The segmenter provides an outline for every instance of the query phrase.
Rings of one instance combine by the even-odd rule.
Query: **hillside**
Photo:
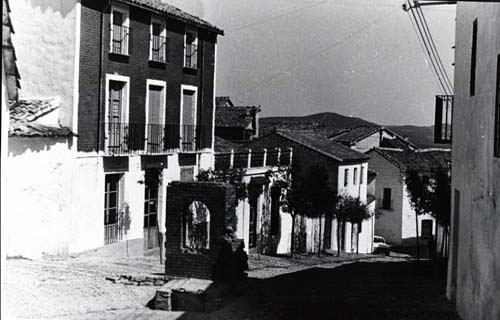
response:
[[[332,134],[343,129],[347,129],[362,126],[374,126],[378,124],[369,122],[360,118],[344,116],[336,113],[327,112],[325,113],[321,113],[304,116],[286,117],[288,116],[276,117],[266,117],[259,120],[261,135],[275,128],[302,129],[317,129],[326,131]]]

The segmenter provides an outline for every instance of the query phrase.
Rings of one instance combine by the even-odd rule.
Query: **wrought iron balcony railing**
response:
[[[185,56],[185,67],[195,69],[197,68],[198,52],[197,45],[193,43],[186,45]]]
[[[435,121],[434,132],[434,142],[438,144],[448,144],[452,142],[452,119],[454,96],[452,95],[437,95],[436,98]]]
[[[112,122],[104,124],[105,136],[103,150],[108,155],[152,154],[158,154],[170,152],[195,152],[203,149],[203,143],[207,141],[211,134],[211,128],[205,126],[185,125],[174,125],[131,123],[117,123]]]
[[[111,43],[110,52],[115,54],[128,55],[131,53],[131,41],[132,29],[128,27],[122,25],[118,25],[112,24],[110,30],[110,35]]]
[[[169,61],[168,60],[168,55],[169,39],[166,37],[161,36],[157,35],[151,35],[151,61],[160,62],[164,63]]]

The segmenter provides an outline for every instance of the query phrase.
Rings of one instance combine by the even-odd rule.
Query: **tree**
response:
[[[448,233],[450,221],[451,199],[451,182],[447,170],[440,169],[436,170],[432,170],[425,172],[420,172],[415,169],[406,170],[405,180],[411,205],[417,215],[428,214],[435,218],[438,224],[444,227],[445,233],[442,240],[442,249],[447,255],[447,250],[444,243],[448,237]],[[419,238],[417,232],[417,248]],[[418,259],[420,255],[417,251]]]
[[[337,256],[340,256],[341,246],[341,236],[343,236],[343,232],[341,231],[345,229],[345,223],[349,222],[353,224],[359,224],[363,221],[370,218],[371,215],[367,208],[367,205],[363,203],[357,198],[353,197],[349,195],[341,195],[338,200],[337,206],[336,207],[335,214],[337,221],[337,248],[338,246]],[[358,238],[356,251],[358,252],[359,246],[359,238]],[[359,237],[359,233],[355,236]]]

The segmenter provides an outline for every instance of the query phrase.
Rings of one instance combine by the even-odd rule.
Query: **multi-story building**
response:
[[[11,2],[12,19],[20,22],[13,37],[20,71],[23,76],[23,96],[41,96],[48,92],[61,98],[57,122],[76,134],[72,141],[73,160],[63,165],[72,167],[70,199],[60,208],[67,220],[68,237],[63,246],[69,251],[78,251],[97,247],[119,241],[126,235],[128,239],[143,241],[145,249],[159,246],[164,233],[166,185],[172,180],[194,180],[199,169],[213,166],[213,147],[216,58],[217,37],[224,32],[211,24],[161,1],[131,0],[108,1],[80,0],[43,3],[21,0]]]
[[[452,123],[452,170],[451,235],[447,295],[455,303],[462,319],[500,319],[500,124],[500,4],[487,1],[459,1],[457,5],[454,89],[455,90]],[[439,117],[443,124],[442,128],[449,128],[448,117]]]

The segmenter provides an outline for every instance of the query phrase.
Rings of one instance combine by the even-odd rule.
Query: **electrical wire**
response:
[[[424,22],[424,26],[427,28],[430,40],[432,45],[435,49],[436,55],[437,53],[438,62],[439,62],[441,66],[447,82],[452,93],[453,91],[453,85],[451,81],[445,68],[435,44],[434,40],[430,31],[427,21],[423,12],[420,6],[417,8],[420,10],[422,18]]]
[[[445,94],[448,94],[446,86],[444,84],[443,79],[439,76],[439,72],[438,71],[427,44],[424,37],[420,26],[418,23],[417,17],[413,11],[413,7],[409,0],[408,1],[408,3],[410,8],[409,12],[411,13],[410,20],[412,16],[414,21],[417,28],[417,37],[421,37],[425,48],[425,52],[429,58],[431,63],[432,68],[438,81],[440,86]]]
[[[283,75],[288,74],[294,69],[331,50],[342,43],[349,40],[353,37],[359,34],[372,26],[377,24],[381,22],[393,14],[400,9],[398,8],[386,15],[369,23],[354,31],[350,33],[341,39],[332,43],[327,47],[302,60],[300,63],[296,63],[289,67],[284,71],[278,73],[261,81],[250,87],[240,91],[235,95],[238,96],[250,92],[263,85],[266,84]]]

